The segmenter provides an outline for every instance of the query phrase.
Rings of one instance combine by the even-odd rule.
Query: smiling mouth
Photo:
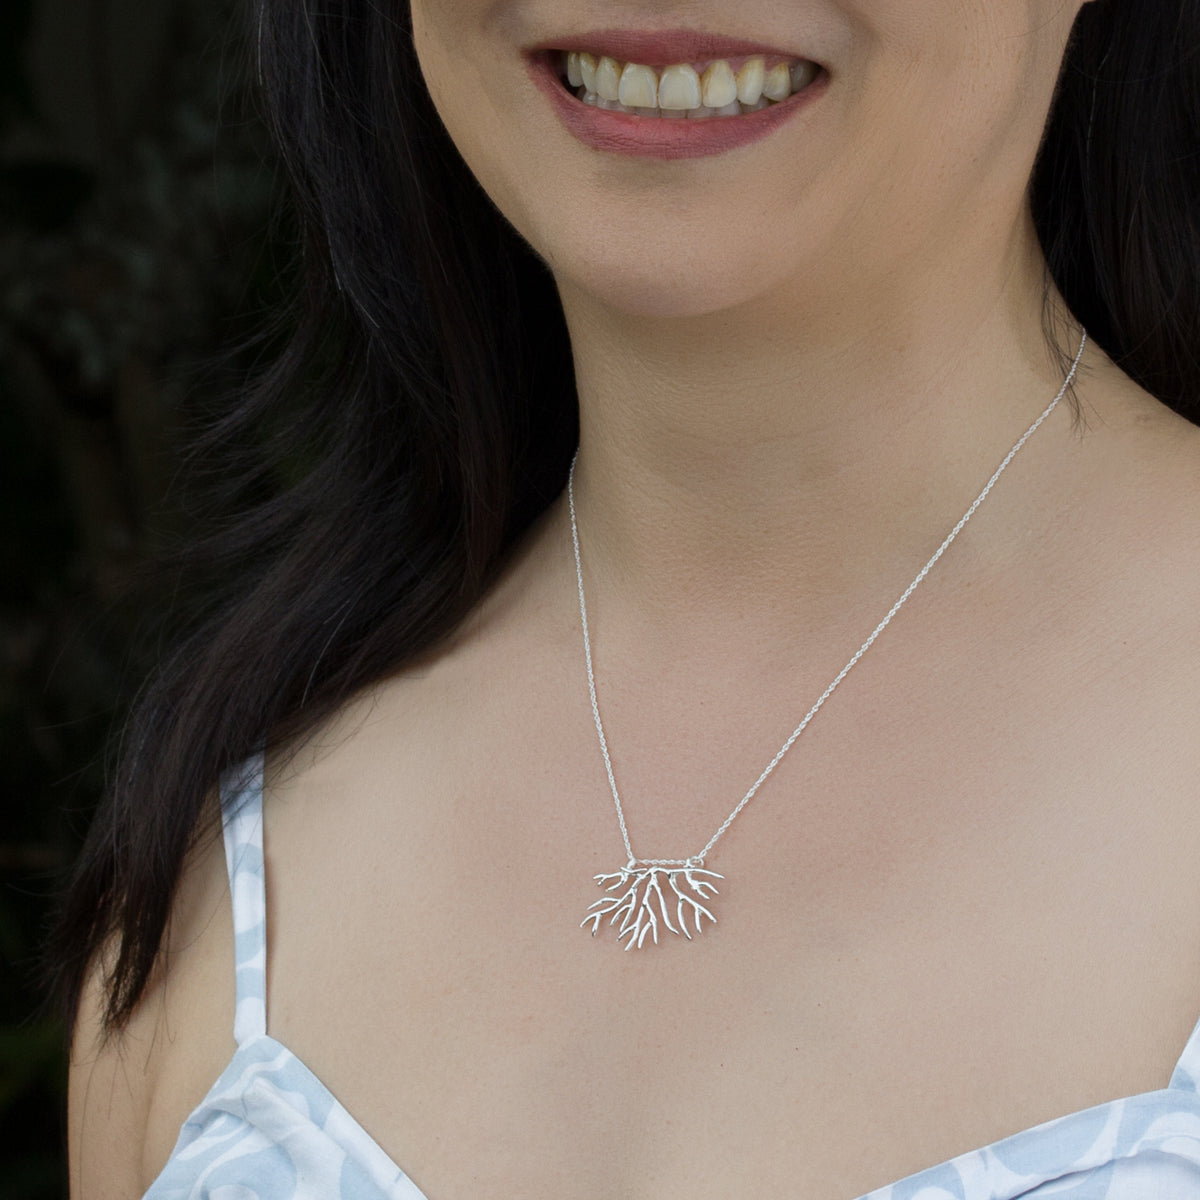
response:
[[[548,51],[550,64],[563,88],[585,105],[650,119],[717,119],[735,117],[773,107],[812,86],[824,73],[819,65],[803,59],[754,55],[670,64],[660,67],[577,50]]]

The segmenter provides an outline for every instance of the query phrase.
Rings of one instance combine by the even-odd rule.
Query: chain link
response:
[[[614,774],[610,753],[599,710],[590,641],[573,486],[578,448],[572,461],[568,479],[568,496],[589,692],[594,719],[607,775],[630,868],[638,864],[646,866],[701,866],[719,840],[761,787],[831,695],[871,647],[973,516],[1018,452],[1055,409],[1074,380],[1088,340],[1084,330],[1077,353],[1060,391],[1009,451],[976,498],[877,626],[823,692],[739,802],[699,853],[684,859],[639,859],[634,854]]]

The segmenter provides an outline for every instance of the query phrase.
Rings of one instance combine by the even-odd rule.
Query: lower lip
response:
[[[594,149],[633,156],[673,159],[716,155],[760,139],[784,124],[824,91],[828,76],[823,71],[812,83],[785,100],[753,112],[731,117],[689,118],[654,118],[616,112],[585,104],[563,85],[549,56],[540,53],[528,60],[529,72],[536,86],[547,96],[565,126],[582,142]]]

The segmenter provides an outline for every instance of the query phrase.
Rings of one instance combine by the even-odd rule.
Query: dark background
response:
[[[105,747],[148,659],[142,632],[154,616],[129,590],[142,565],[178,540],[193,518],[189,489],[180,478],[188,428],[227,399],[248,366],[248,352],[231,353],[277,298],[290,249],[268,226],[277,188],[252,96],[238,0],[0,0],[0,937],[0,1198],[28,1200],[65,1196],[65,1031],[43,1004],[36,969],[53,895],[80,842],[105,777]]]

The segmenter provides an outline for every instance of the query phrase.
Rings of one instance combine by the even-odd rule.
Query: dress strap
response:
[[[221,779],[220,790],[226,860],[230,882],[235,942],[236,1003],[234,1037],[237,1045],[266,1033],[266,918],[262,811],[263,755],[258,753],[245,762],[226,771]]]
[[[1168,1085],[1169,1088],[1185,1090],[1200,1094],[1200,1021],[1198,1021],[1175,1067]]]

